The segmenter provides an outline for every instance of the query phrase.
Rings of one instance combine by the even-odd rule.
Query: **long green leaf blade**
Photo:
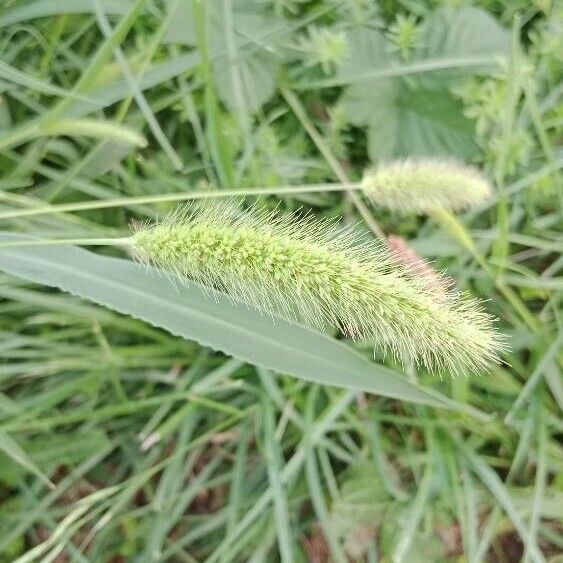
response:
[[[76,247],[49,247],[24,246],[0,248],[0,270],[31,281],[58,288],[125,314],[138,318],[178,336],[189,339],[250,363],[317,383],[354,389],[397,399],[484,416],[478,410],[456,403],[441,395],[413,384],[390,369],[372,363],[346,345],[326,335],[280,318],[273,319],[233,300],[224,294],[205,289],[192,281],[182,286],[177,278],[163,276],[159,271],[149,267],[143,267],[131,261],[101,256]],[[0,233],[0,242],[30,240],[29,236]]]

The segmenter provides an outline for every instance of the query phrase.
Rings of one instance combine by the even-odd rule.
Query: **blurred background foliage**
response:
[[[0,10],[0,228],[55,237],[121,236],[132,221],[160,216],[171,204],[133,205],[89,212],[18,216],[17,211],[44,205],[195,189],[289,185],[356,181],[367,166],[389,158],[422,155],[460,158],[482,167],[498,189],[492,201],[460,217],[475,253],[435,220],[371,211],[383,231],[407,237],[410,247],[455,278],[458,286],[483,299],[510,338],[511,352],[492,374],[472,379],[440,380],[408,369],[406,375],[492,415],[486,423],[467,415],[307,383],[233,360],[133,319],[2,274],[0,280],[0,561],[211,561],[339,561],[468,562],[561,561],[563,546],[561,325],[562,269],[563,4],[548,0],[379,0],[206,0],[2,0]],[[263,198],[266,205],[312,208],[315,214],[357,220],[356,203],[338,192]]]

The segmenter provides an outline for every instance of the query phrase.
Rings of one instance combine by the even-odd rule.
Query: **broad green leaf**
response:
[[[408,84],[401,79],[393,80],[395,88],[381,89],[376,97],[378,101],[377,119],[370,120],[368,127],[368,153],[371,160],[376,161],[383,158],[402,157],[413,155],[455,155],[465,160],[469,160],[476,154],[477,146],[474,140],[474,130],[473,123],[463,115],[463,104],[451,95],[447,88],[427,89],[413,81]]]
[[[474,139],[473,123],[463,115],[461,102],[452,97],[445,84],[441,88],[429,89],[422,86],[418,80],[386,79],[376,83],[358,83],[348,89],[342,99],[351,123],[357,126],[367,125],[368,153],[372,161],[389,158],[413,155],[449,155],[453,154],[468,160],[474,155],[477,148]]]
[[[494,67],[502,57],[508,54],[510,46],[510,34],[482,10],[474,8],[456,9],[441,9],[432,13],[424,23],[423,48],[410,64],[400,63],[395,55],[391,55],[387,39],[376,29],[360,28],[352,35],[348,57],[339,70],[336,82],[350,85],[343,94],[342,101],[351,123],[357,126],[367,126],[368,152],[372,161],[411,155],[455,155],[464,159],[472,159],[477,149],[474,140],[473,123],[463,115],[463,106],[450,92],[454,79],[468,72],[479,72]]]
[[[337,86],[343,86],[395,77],[405,77],[417,75],[432,77],[437,74],[444,75],[460,75],[494,69],[510,54],[510,32],[498,23],[486,12],[478,8],[440,8],[429,15],[423,25],[423,35],[422,46],[415,54],[410,62],[401,61],[396,54],[391,53],[392,49],[386,37],[379,30],[366,26],[359,26],[349,32],[349,47],[347,56],[339,66],[335,77],[293,85],[298,89],[312,90]]]
[[[347,35],[348,39],[348,47],[346,56],[338,68],[337,73],[337,79],[344,83],[348,82],[350,83],[358,81],[362,82],[361,78],[364,73],[393,66],[398,66],[400,62],[395,55],[391,54],[390,45],[383,33],[370,27],[359,27]]]
[[[489,68],[510,52],[511,40],[511,35],[509,30],[503,27],[488,13],[483,9],[471,7],[451,8],[444,7],[433,12],[424,23],[424,42],[425,48],[421,55],[424,58],[439,57],[456,58],[460,59],[481,56],[489,60],[480,65],[476,64],[472,70]]]
[[[208,24],[206,29],[208,49],[213,60],[213,78],[221,101],[231,110],[255,113],[267,102],[274,93],[279,60],[276,37],[287,32],[287,26],[284,21],[257,3],[246,0],[223,1],[205,3]],[[167,30],[165,39],[169,42],[195,46],[196,42],[191,2],[183,2],[178,5]]]
[[[58,288],[125,314],[141,319],[178,336],[189,339],[250,363],[317,383],[355,389],[401,400],[441,407],[483,416],[479,411],[456,403],[432,391],[413,384],[392,370],[372,363],[345,344],[326,335],[280,318],[273,319],[216,291],[210,291],[192,282],[184,284],[149,267],[143,267],[127,260],[105,257],[74,247],[46,246],[0,247],[0,270],[31,281]],[[0,232],[0,242],[29,241],[31,237]]]

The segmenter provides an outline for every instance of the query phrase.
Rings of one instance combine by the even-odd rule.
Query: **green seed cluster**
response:
[[[419,213],[426,213],[435,208],[443,208],[455,211],[475,206],[489,198],[492,192],[491,186],[487,179],[476,169],[451,160],[431,159],[408,159],[381,165],[366,172],[362,181],[364,192],[374,204],[396,211]]]
[[[465,371],[483,371],[493,361],[502,345],[489,317],[472,301],[452,295],[450,299],[436,299],[409,270],[400,268],[385,250],[373,243],[361,243],[352,230],[339,228],[335,224],[306,217],[261,211],[256,208],[243,211],[231,202],[215,204],[201,208],[191,207],[175,213],[159,223],[140,227],[132,238],[132,244],[140,257],[163,269],[206,286],[221,290],[234,298],[270,314],[298,321],[319,329],[338,327],[348,338],[373,340],[376,346],[401,359],[407,359],[432,370],[454,373]]]

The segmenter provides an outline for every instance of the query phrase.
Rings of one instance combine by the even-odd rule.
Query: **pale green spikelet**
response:
[[[391,351],[396,358],[407,358],[430,369],[446,372],[483,371],[493,361],[502,345],[489,317],[472,301],[453,297],[446,301],[433,298],[417,280],[394,263],[388,252],[374,243],[360,242],[352,230],[340,228],[333,223],[304,216],[265,211],[255,207],[244,211],[229,201],[199,207],[191,206],[169,216],[159,223],[138,228],[131,240],[137,254],[161,268],[206,286],[216,288],[241,301],[268,313],[299,321],[319,329],[338,327],[345,335],[355,339],[372,339],[380,349]]]
[[[396,211],[419,213],[427,213],[436,208],[443,208],[456,211],[472,207],[488,199],[492,192],[491,185],[478,169],[449,159],[427,158],[414,159],[414,158],[380,165],[376,168],[367,171],[361,181],[364,192],[374,204]]]

